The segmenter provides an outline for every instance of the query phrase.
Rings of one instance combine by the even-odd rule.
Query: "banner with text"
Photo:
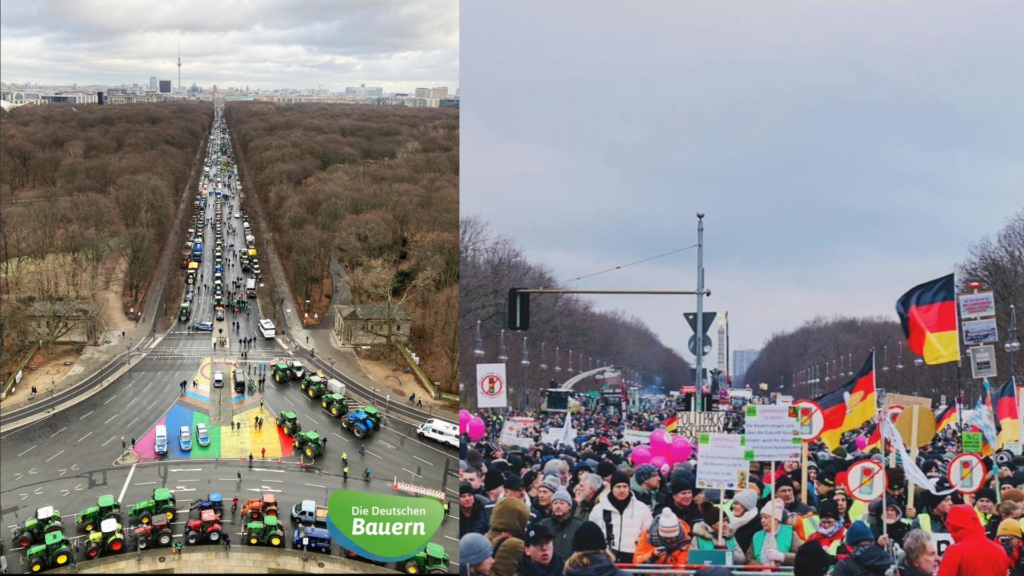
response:
[[[773,461],[799,460],[801,456],[801,441],[794,407],[783,405],[752,405],[745,408],[745,456],[746,460],[766,462]]]
[[[741,490],[746,488],[748,483],[750,463],[745,459],[745,449],[743,436],[736,434],[727,434],[705,433],[700,435],[696,481],[696,487],[702,489],[710,488],[728,490]]]
[[[533,444],[533,439],[535,419],[531,418],[508,418],[504,424],[498,441],[503,444],[526,448],[530,448]]]

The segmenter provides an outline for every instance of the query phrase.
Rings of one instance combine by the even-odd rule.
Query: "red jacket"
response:
[[[1001,546],[989,540],[976,512],[970,505],[962,504],[951,507],[946,522],[955,543],[948,547],[941,561],[938,576],[1005,576],[1011,565],[1006,553]]]

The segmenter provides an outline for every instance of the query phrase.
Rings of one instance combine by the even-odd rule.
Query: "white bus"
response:
[[[261,333],[264,338],[269,339],[275,338],[276,334],[276,329],[273,322],[267,318],[260,320],[259,326]]]

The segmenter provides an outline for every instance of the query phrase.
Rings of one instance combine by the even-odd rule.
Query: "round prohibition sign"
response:
[[[886,477],[882,465],[872,460],[858,462],[849,468],[847,478],[847,486],[849,490],[849,495],[862,502],[869,502],[881,496],[885,489]]]
[[[984,487],[984,479],[987,472],[986,466],[980,457],[971,453],[965,453],[957,456],[951,461],[947,471],[947,476],[951,486],[961,493],[970,494],[976,493]]]
[[[904,412],[904,407],[899,405],[893,405],[886,409],[886,413],[890,419],[890,420],[894,425],[898,417]]]
[[[801,438],[805,443],[813,441],[819,438],[824,429],[825,423],[825,417],[821,406],[816,402],[809,400],[800,400],[795,402],[790,406],[797,412],[793,415],[797,420],[797,436]]]

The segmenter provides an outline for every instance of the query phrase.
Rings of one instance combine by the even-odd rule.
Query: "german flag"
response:
[[[872,424],[870,428],[871,430],[867,442],[863,451],[865,453],[870,453],[874,448],[876,452],[881,453],[882,449],[882,440],[880,430],[877,424]]]
[[[897,302],[896,307],[909,348],[929,365],[958,361],[960,354],[957,325],[956,297],[954,275],[950,275],[916,286],[902,296]]]
[[[677,416],[673,415],[663,423],[667,432],[672,432],[676,430],[678,426]]]
[[[958,402],[955,400],[945,408],[941,413],[936,416],[936,431],[940,432],[948,426],[959,423],[960,418],[959,417]]]
[[[1019,434],[1019,422],[1020,416],[1018,408],[1015,380],[1012,376],[1008,381],[991,393],[991,399],[995,420],[1001,425],[1001,429],[998,433],[998,446],[1003,447],[1009,442],[1018,442]]]
[[[858,428],[877,414],[876,399],[876,383],[874,367],[874,351],[872,351],[852,380],[839,388],[814,399],[822,408],[825,422],[821,438],[827,445],[831,452],[839,446],[844,432]]]

